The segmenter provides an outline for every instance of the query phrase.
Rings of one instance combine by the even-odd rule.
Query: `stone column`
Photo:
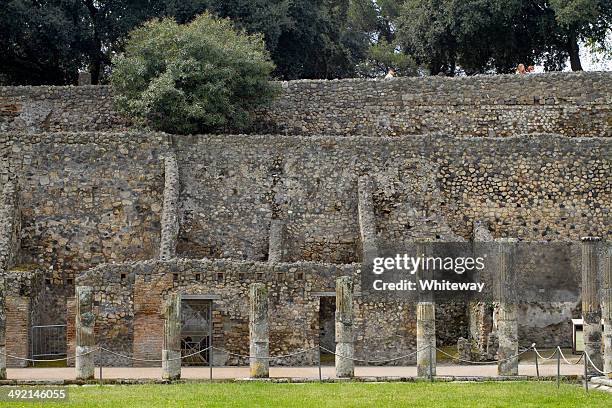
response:
[[[283,254],[283,230],[284,226],[282,221],[277,219],[272,219],[271,221],[269,233],[269,248],[268,261],[274,263],[278,262],[282,262]]]
[[[336,279],[336,301],[335,324],[336,350],[335,362],[336,374],[337,378],[354,377],[354,362],[352,359],[354,355],[353,322],[354,322],[353,309],[353,285],[352,278],[348,276],[343,276]]]
[[[76,358],[75,362],[76,372],[76,376],[78,380],[86,380],[94,378],[94,352],[95,346],[94,329],[95,317],[93,311],[93,291],[91,287],[85,286],[76,286],[76,319],[75,323],[76,337]]]
[[[604,334],[603,338],[604,344],[604,372],[609,372],[608,377],[612,379],[612,260],[612,246],[607,242],[602,253],[602,269],[603,281],[602,306],[604,329]]]
[[[163,207],[161,217],[161,232],[159,256],[161,260],[171,259],[176,257],[176,249],[179,230],[178,212],[179,190],[179,175],[176,157],[174,153],[170,153],[164,158],[165,180],[163,196]]]
[[[498,308],[497,329],[499,345],[497,354],[498,360],[498,375],[503,376],[514,376],[518,375],[518,357],[512,357],[517,355],[519,350],[517,312],[516,300],[513,295],[515,274],[512,265],[512,253],[517,240],[510,238],[498,240],[498,267],[497,298],[499,302]]]
[[[269,335],[268,312],[268,291],[266,287],[263,283],[254,283],[250,285],[249,298],[250,303],[249,326],[250,352],[250,376],[254,378],[267,378],[269,375]]]
[[[181,295],[176,293],[169,294],[164,307],[164,343],[162,353],[162,375],[163,379],[174,380],[180,379],[181,373],[181,349],[180,345],[181,325]]]
[[[360,231],[360,237],[362,245],[362,262],[368,262],[377,256],[378,251],[376,227],[373,198],[373,184],[369,176],[361,176],[358,180],[358,215]]]
[[[436,338],[435,315],[435,303],[431,302],[419,302],[417,305],[417,375],[420,377],[429,377],[430,374],[436,376]]]
[[[0,380],[7,380],[6,367],[6,324],[5,301],[5,283],[4,278],[0,277]]]
[[[601,350],[602,333],[601,328],[601,317],[600,302],[598,290],[598,273],[600,242],[602,238],[596,237],[582,237],[582,244],[581,274],[582,282],[582,304],[584,347],[592,362],[597,368],[601,369],[603,365]],[[596,374],[596,372],[590,364],[589,367],[589,373]]]

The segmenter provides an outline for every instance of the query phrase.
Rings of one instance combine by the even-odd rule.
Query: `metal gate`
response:
[[[66,324],[58,324],[56,325],[37,325],[31,327],[31,359],[49,360],[63,357],[67,355],[66,330]]]
[[[205,349],[212,345],[212,301],[205,299],[183,299],[181,303],[181,356],[190,356],[183,359],[183,365],[209,365],[209,360],[211,355],[210,349],[197,353],[197,351]]]

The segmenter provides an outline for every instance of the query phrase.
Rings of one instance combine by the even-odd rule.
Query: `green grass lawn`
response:
[[[450,407],[590,407],[612,407],[612,394],[596,391],[586,392],[577,385],[563,384],[558,390],[554,383],[538,382],[430,383],[329,383],[285,384],[254,382],[250,383],[199,383],[164,385],[130,385],[73,387],[69,389],[70,401],[62,403],[20,404],[3,402],[0,406],[23,406],[118,407],[124,408],[141,407],[274,407],[433,407],[437,408]]]

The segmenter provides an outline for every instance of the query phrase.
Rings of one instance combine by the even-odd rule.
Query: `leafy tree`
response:
[[[354,76],[358,55],[362,50],[353,37],[355,33],[350,31],[348,25],[348,0],[293,0],[289,8],[288,15],[292,23],[280,34],[276,48],[271,49],[272,57],[277,66],[276,75],[284,79],[311,78],[340,78]]]
[[[95,84],[109,72],[112,54],[122,49],[122,41],[130,30],[152,17],[173,16],[180,22],[188,21],[206,8],[205,0],[9,0],[4,2],[0,8],[0,50],[2,54],[0,61],[0,81],[5,83],[28,84],[62,84],[74,82],[79,69],[88,69]]]
[[[375,77],[385,75],[390,68],[394,68],[399,76],[416,75],[418,71],[417,66],[412,56],[406,54],[396,38],[396,22],[399,12],[401,3],[393,0],[351,0],[349,11],[349,22],[351,29],[359,33],[359,37],[365,44],[361,47],[366,50],[359,55],[360,62],[357,67],[357,72],[360,76]]]
[[[580,42],[588,43],[595,46],[606,47],[606,38],[612,27],[612,1],[608,0],[550,0],[550,6],[554,12],[557,24],[557,33],[564,39],[560,43],[559,52],[566,52],[569,57],[571,69],[575,71],[582,70],[582,65],[580,60],[579,45]]]
[[[250,35],[235,29],[230,19],[219,19],[206,12],[189,23],[180,25],[170,18],[151,21],[130,33],[125,45],[125,53],[115,57],[111,83],[116,90],[118,108],[138,123],[145,124],[162,131],[184,134],[243,128],[249,124],[250,112],[255,108],[270,101],[276,92],[276,88],[268,79],[274,67],[265,48],[262,35]]]
[[[581,69],[578,46],[579,42],[605,44],[605,38],[612,21],[612,3],[608,0],[437,0],[406,0],[402,6],[398,20],[398,36],[402,45],[421,63],[427,65],[432,75],[442,71],[453,76],[458,66],[467,73],[498,72],[512,72],[518,63],[542,63],[547,70],[563,69],[568,56],[573,70]]]
[[[58,2],[60,1],[40,2],[22,0],[4,1],[0,7],[0,84],[60,84],[73,82],[76,78],[77,72],[83,63],[82,52],[88,41],[87,26],[80,17],[82,11],[79,3],[75,1]]]
[[[402,51],[395,45],[387,43],[383,38],[376,43],[369,46],[364,61],[357,66],[357,71],[361,77],[379,77],[386,74],[389,69],[393,68],[398,76],[416,76],[418,73],[418,67],[413,58]]]

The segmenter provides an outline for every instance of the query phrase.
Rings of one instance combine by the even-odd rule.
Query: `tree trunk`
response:
[[[568,50],[570,58],[570,64],[572,71],[581,71],[583,70],[580,59],[579,49],[579,45],[575,34],[571,34],[569,39]]]

